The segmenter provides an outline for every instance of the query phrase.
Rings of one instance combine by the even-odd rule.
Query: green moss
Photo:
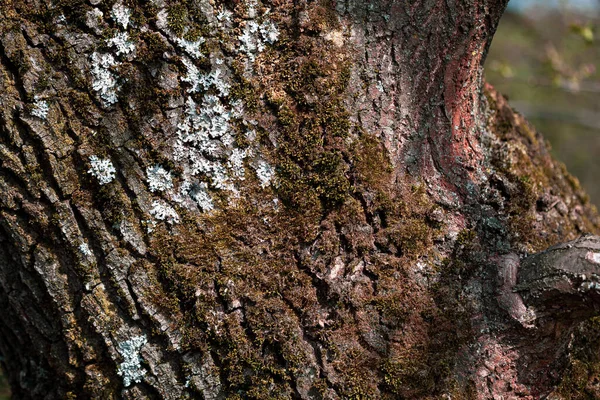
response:
[[[398,249],[402,255],[417,257],[430,247],[431,243],[431,227],[420,217],[414,218],[403,219],[389,229],[388,233],[392,242]]]
[[[507,240],[512,245],[526,248],[530,251],[537,251],[559,242],[573,238],[585,231],[597,231],[597,215],[595,210],[589,206],[587,196],[581,191],[577,181],[569,175],[564,166],[552,159],[545,142],[522,117],[511,110],[503,97],[487,86],[486,93],[491,110],[489,114],[488,127],[501,140],[495,143],[491,152],[492,164],[503,181],[502,193],[506,198],[506,209],[499,217],[503,224],[506,224]],[[552,194],[562,199],[570,199],[575,195],[582,206],[583,217],[578,223],[567,215],[555,214],[546,214],[545,225],[553,228],[545,230],[543,235],[539,235],[539,212],[535,207],[538,198],[547,195],[546,188],[552,188]]]
[[[354,177],[357,192],[373,188],[378,188],[380,193],[380,198],[390,198],[384,191],[391,182],[391,175],[393,169],[382,143],[374,136],[361,132],[358,140],[354,142],[350,150],[350,157],[352,157],[352,173]]]
[[[403,389],[410,382],[411,373],[414,368],[405,360],[388,360],[382,365],[381,369],[384,377],[383,382],[391,392],[397,394],[401,393]]]
[[[346,138],[351,127],[348,113],[339,101],[335,101],[326,104],[324,108],[320,110],[321,114],[322,122],[328,135],[334,138]]]
[[[561,382],[557,390],[558,393],[566,399],[579,400],[591,400],[596,398],[593,394],[588,392],[586,388],[590,376],[590,372],[598,374],[599,370],[598,366],[595,368],[591,368],[591,366],[579,360],[573,360],[568,369],[563,375]]]
[[[458,234],[456,243],[460,246],[467,246],[471,244],[475,239],[476,238],[476,234],[475,230],[463,229]]]
[[[233,84],[230,91],[230,95],[233,100],[241,100],[245,108],[250,114],[257,110],[258,104],[257,90],[253,87],[251,82],[247,79],[243,77],[239,77],[237,81]]]
[[[362,400],[369,400],[377,398],[377,385],[371,374],[365,373],[365,371],[373,371],[376,365],[369,365],[374,362],[363,350],[353,347],[340,354],[335,363],[335,367],[338,372],[343,378],[343,384],[340,391],[341,397],[345,399]]]
[[[537,191],[534,185],[533,179],[528,175],[522,175],[515,178],[516,187],[515,194],[511,199],[511,207],[510,212],[513,214],[521,214],[529,212],[535,204],[536,200],[538,197]]]
[[[280,182],[279,192],[282,199],[287,204],[293,207],[305,207],[314,203],[315,197],[320,200],[326,209],[342,203],[344,199],[349,193],[350,184],[346,172],[346,167],[341,153],[338,149],[328,148],[325,142],[326,138],[322,126],[318,121],[312,120],[305,121],[304,126],[299,127],[294,115],[288,107],[282,106],[278,115],[282,126],[290,128],[286,130],[278,156],[277,171]]]
[[[66,71],[70,81],[72,89],[79,89],[85,91],[89,89],[87,84],[88,78],[82,70],[78,67],[79,63],[75,61],[81,56],[76,53],[74,49],[66,44],[52,42],[53,47],[52,50],[46,53],[52,64],[57,69],[62,69]]]
[[[168,48],[167,44],[165,43],[160,34],[149,31],[140,33],[140,41],[141,46],[138,47],[137,54],[141,61],[142,60],[151,61],[156,59],[162,57],[162,55]]]
[[[181,37],[185,33],[188,22],[187,18],[188,16],[188,10],[186,6],[182,4],[173,4],[168,7],[167,25],[170,30],[178,36]]]
[[[351,186],[348,174],[348,165],[344,159],[345,145],[344,141],[347,137],[351,126],[348,115],[343,106],[342,99],[349,76],[349,67],[345,61],[337,59],[322,42],[306,37],[300,41],[301,45],[287,48],[283,40],[279,45],[282,51],[277,55],[277,60],[275,64],[273,86],[267,89],[266,94],[267,104],[277,117],[277,122],[281,133],[278,139],[279,147],[274,155],[278,181],[277,193],[286,206],[295,209],[313,209],[317,214],[339,207],[349,195]],[[255,92],[258,87],[251,88],[246,84],[242,84],[236,92],[236,97],[256,98]]]
[[[292,111],[290,107],[284,104],[283,104],[276,110],[276,114],[278,118],[279,123],[285,128],[292,128],[297,126],[298,122],[296,118],[296,114]]]
[[[527,139],[531,145],[538,145],[538,139],[535,132],[531,126],[526,122],[525,122],[518,125],[517,128],[519,132],[519,134]]]
[[[80,91],[74,90],[69,90],[67,94],[69,101],[69,103],[76,113],[79,118],[90,125],[94,126],[94,112],[97,110],[93,102],[88,93]]]
[[[335,3],[331,0],[319,0],[316,5],[309,10],[308,24],[306,25],[306,29],[313,32],[317,32],[325,30],[334,30],[339,29],[340,23],[336,12]]]
[[[119,185],[109,184],[99,186],[95,193],[94,199],[97,209],[101,212],[103,219],[107,222],[109,227],[117,227],[122,221],[132,219],[133,215],[131,208],[129,198]]]
[[[413,310],[411,309],[409,304],[406,301],[406,294],[392,289],[391,292],[384,295],[382,294],[376,297],[374,304],[376,308],[382,315],[385,320],[391,321],[395,322],[393,326],[401,326]]]
[[[185,34],[183,38],[189,41],[194,42],[200,39],[203,36],[204,30],[197,26],[191,26]]]
[[[45,90],[50,88],[52,76],[51,75],[52,73],[50,67],[47,65],[44,71],[39,74],[39,76],[36,87],[36,91],[38,92],[42,92]]]

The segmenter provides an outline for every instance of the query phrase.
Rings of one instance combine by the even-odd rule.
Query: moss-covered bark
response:
[[[51,3],[15,0],[0,4],[0,310],[0,351],[16,398],[113,398],[302,399],[488,398],[494,395],[537,398],[550,392],[574,393],[597,368],[592,355],[584,360],[576,351],[555,352],[530,375],[520,358],[519,336],[534,344],[538,331],[524,328],[498,299],[499,258],[508,254],[523,256],[598,229],[597,213],[573,178],[550,157],[544,140],[490,87],[482,85],[481,65],[506,1],[262,1],[156,0],[148,1],[68,0]],[[597,328],[590,322],[580,329],[596,344]]]

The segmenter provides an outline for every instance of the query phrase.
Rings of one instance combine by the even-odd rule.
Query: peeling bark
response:
[[[600,391],[596,380],[600,328],[597,323],[597,237],[580,235],[598,232],[598,215],[575,179],[551,157],[543,138],[482,79],[482,63],[507,0],[433,1],[262,1],[154,0],[146,2],[13,0],[0,5],[0,310],[0,353],[16,399],[115,398],[298,399],[495,398],[580,398]]]

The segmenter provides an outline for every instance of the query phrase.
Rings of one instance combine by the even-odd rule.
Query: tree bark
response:
[[[16,399],[118,398],[293,399],[582,398],[600,396],[597,267],[600,238],[580,235],[598,232],[598,215],[577,182],[550,155],[545,140],[482,79],[482,63],[507,0],[330,1],[110,0],[11,0],[0,5],[0,329],[1,360]],[[574,242],[531,255],[570,239]]]

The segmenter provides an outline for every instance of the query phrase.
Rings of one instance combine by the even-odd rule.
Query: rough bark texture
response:
[[[333,1],[104,0],[6,0],[0,8],[0,353],[16,399],[118,398],[297,399],[538,398],[592,398],[600,395],[600,323],[592,318],[598,309],[598,238],[589,236],[529,258],[535,252],[598,230],[598,216],[575,179],[550,157],[547,144],[482,78],[482,62],[507,0]]]

